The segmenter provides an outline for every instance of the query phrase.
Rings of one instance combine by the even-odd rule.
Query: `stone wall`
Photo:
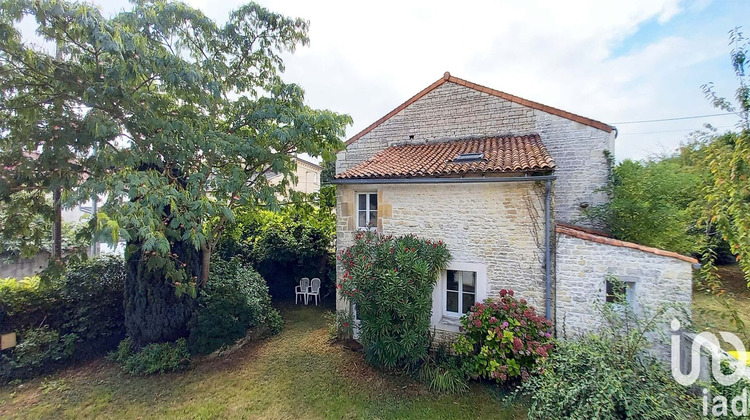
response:
[[[683,306],[690,313],[692,298],[692,263],[672,256],[660,255],[642,250],[596,242],[558,233],[556,244],[556,316],[555,323],[558,336],[563,338],[595,331],[605,322],[596,306],[605,304],[606,292],[606,280],[609,275],[613,275],[622,281],[634,285],[635,289],[631,289],[629,304],[634,305],[637,314],[645,315],[652,313],[661,305],[676,304]],[[667,336],[670,332],[666,323],[659,327]],[[661,350],[668,351],[660,343],[656,343]]]
[[[486,267],[486,296],[477,295],[478,300],[495,295],[503,288],[511,288],[544,313],[545,285],[543,262],[544,256],[544,185],[531,182],[505,183],[428,184],[396,185],[392,184],[362,185],[339,185],[337,201],[337,252],[351,246],[356,232],[356,192],[378,192],[378,232],[388,235],[414,234],[427,239],[444,241],[452,255],[453,263],[478,264]],[[436,325],[441,329],[457,331],[457,325]],[[347,309],[347,303],[339,300],[337,309]],[[440,318],[433,317],[433,325],[440,324]],[[344,274],[339,265],[338,279]]]
[[[21,279],[28,276],[33,276],[41,272],[48,266],[50,254],[46,252],[41,252],[31,258],[19,258],[8,256],[4,256],[0,255],[0,278],[12,278]]]
[[[556,198],[555,212],[558,220],[571,222],[580,217],[581,203],[598,204],[604,201],[605,197],[596,191],[606,183],[609,167],[604,151],[614,152],[614,133],[610,133],[554,115],[505,100],[501,98],[450,82],[446,82],[428,93],[348,146],[346,151],[339,153],[337,163],[337,174],[368,159],[387,147],[398,144],[432,142],[480,136],[538,133],[557,165]]]

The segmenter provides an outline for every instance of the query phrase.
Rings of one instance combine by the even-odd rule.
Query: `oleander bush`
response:
[[[499,298],[489,298],[472,306],[467,314],[462,316],[460,330],[463,334],[459,336],[454,344],[454,350],[457,355],[463,356],[467,371],[471,377],[490,379],[500,383],[516,379],[526,380],[529,375],[538,372],[540,365],[548,356],[553,344],[550,332],[553,324],[543,316],[538,315],[535,308],[527,303],[524,298],[519,299],[514,296],[514,291],[502,289],[499,293]]]
[[[324,316],[328,323],[328,336],[330,341],[341,341],[353,338],[354,319],[351,312],[341,310],[334,312],[326,312]]]
[[[368,232],[361,232],[355,236],[355,243],[339,255],[345,270],[342,280],[337,286],[341,291],[342,296],[355,305],[359,318],[359,340],[365,350],[367,363],[388,368],[416,368],[427,356],[433,290],[440,270],[445,268],[450,256],[445,244],[423,239],[410,235],[398,237],[381,236]]]

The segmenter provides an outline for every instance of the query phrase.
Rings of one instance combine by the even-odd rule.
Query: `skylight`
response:
[[[484,155],[483,153],[463,153],[465,154],[460,154],[455,158],[453,160],[454,163],[462,163],[473,162],[478,161],[482,159]]]

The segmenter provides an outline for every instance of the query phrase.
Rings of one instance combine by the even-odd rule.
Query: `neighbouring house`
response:
[[[596,302],[605,303],[612,294],[611,275],[626,283],[628,302],[643,311],[662,303],[691,304],[691,279],[693,259],[673,253],[615,240],[579,225],[583,209],[606,201],[607,197],[600,191],[608,179],[617,131],[613,126],[460,79],[447,74],[347,141],[345,150],[337,155],[337,252],[351,246],[358,230],[370,230],[389,235],[415,234],[422,237],[446,242],[453,259],[438,280],[433,295],[432,325],[440,339],[450,339],[458,333],[458,319],[473,303],[498,294],[500,289],[513,289],[556,323],[558,335],[582,333],[596,329],[601,320],[597,317]],[[336,309],[349,310],[349,302],[339,296]],[[339,281],[344,270],[338,266]]]
[[[290,189],[300,192],[309,194],[318,192],[320,189],[320,175],[322,171],[322,167],[314,163],[295,156],[294,160],[296,165],[294,173],[298,181],[290,183]],[[273,173],[268,175],[268,180],[271,185],[277,185],[283,178],[283,174]]]
[[[0,278],[14,278],[19,279],[24,277],[37,275],[48,267],[51,256],[49,249],[42,249],[35,255],[29,258],[22,258],[18,255],[10,252],[0,253]],[[89,222],[93,209],[93,201],[89,200],[71,207],[63,207],[61,214],[63,223],[63,246],[65,246],[66,235],[72,235],[76,233],[67,231],[78,225],[82,225]],[[116,245],[102,242],[97,242],[87,249],[87,255],[91,257],[97,255],[111,255],[124,256],[126,244],[124,240],[120,240]],[[99,198],[97,204],[99,208],[104,204],[104,200]],[[70,249],[63,249],[63,255],[67,255]]]

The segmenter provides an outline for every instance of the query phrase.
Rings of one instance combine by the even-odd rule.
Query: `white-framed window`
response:
[[[467,313],[476,300],[477,273],[474,271],[452,270],[448,269],[446,275],[445,302],[445,310],[448,314],[461,315]]]
[[[357,193],[357,228],[360,230],[377,230],[377,218],[378,196],[377,192],[365,192],[361,193]]]
[[[441,272],[436,286],[433,292],[433,306],[431,320],[431,325],[442,330],[458,331],[458,321],[461,316],[468,312],[474,303],[484,301],[487,297],[487,265],[479,263],[452,262],[448,263],[446,269]]]

